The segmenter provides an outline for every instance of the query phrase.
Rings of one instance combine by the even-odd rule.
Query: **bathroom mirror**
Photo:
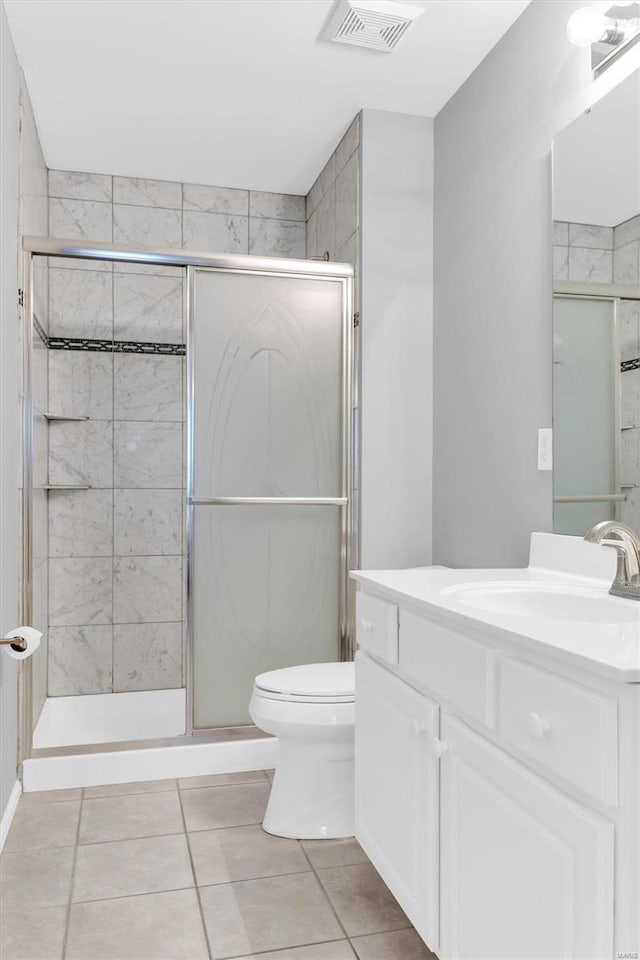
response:
[[[554,532],[581,536],[599,520],[618,519],[640,531],[640,71],[635,72],[555,137],[553,148],[553,467]]]

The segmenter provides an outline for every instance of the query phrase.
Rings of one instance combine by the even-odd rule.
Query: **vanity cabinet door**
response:
[[[613,825],[574,802],[458,721],[443,714],[440,735],[447,748],[441,762],[441,960],[456,958],[495,960],[554,960],[572,958],[599,960],[613,956]]]
[[[411,688],[360,652],[356,659],[355,804],[356,837],[421,936],[433,950],[438,947],[438,763],[434,754],[434,740],[438,733],[438,706]]]

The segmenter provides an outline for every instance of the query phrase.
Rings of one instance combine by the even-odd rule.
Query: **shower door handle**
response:
[[[254,505],[307,505],[346,506],[349,498],[343,497],[210,497],[189,497],[188,504],[196,506],[208,505],[215,506]]]

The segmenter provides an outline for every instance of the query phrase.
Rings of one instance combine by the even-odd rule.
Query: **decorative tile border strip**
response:
[[[50,350],[60,350],[88,352],[126,353],[140,355],[173,356],[184,356],[186,352],[185,344],[173,343],[103,340],[83,338],[55,337],[51,335],[46,342]]]
[[[621,372],[626,372],[638,369],[640,369],[640,357],[629,360],[621,362]]]
[[[107,340],[48,336],[34,312],[33,318],[34,329],[42,341],[46,348],[54,350],[66,350],[86,352],[130,353],[139,355],[186,356],[186,345],[178,343],[150,342],[139,341]]]

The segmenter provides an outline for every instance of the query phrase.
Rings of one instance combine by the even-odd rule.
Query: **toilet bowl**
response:
[[[256,726],[279,739],[279,755],[269,802],[263,823],[265,831],[282,837],[310,839],[350,837],[354,835],[354,738],[355,684],[354,663],[323,663],[292,667],[268,672],[256,677],[249,712]]]

